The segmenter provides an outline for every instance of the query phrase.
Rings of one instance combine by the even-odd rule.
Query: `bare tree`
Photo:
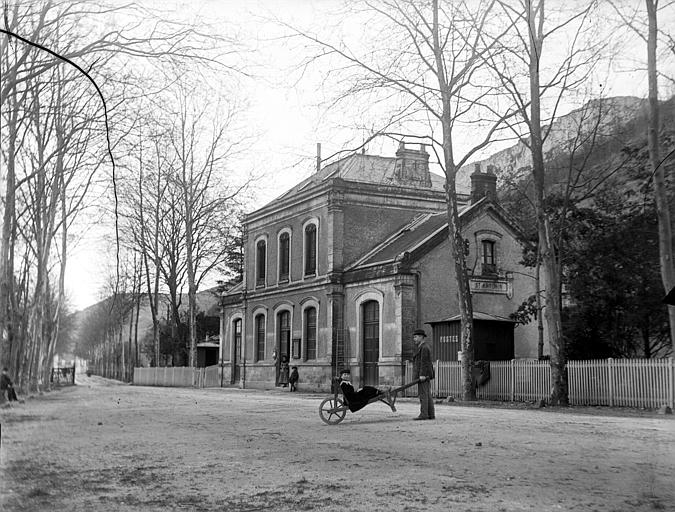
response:
[[[672,153],[662,158],[662,131],[659,98],[659,75],[671,82],[675,82],[675,77],[660,74],[659,62],[666,57],[675,57],[674,34],[659,28],[659,14],[674,7],[673,1],[645,0],[645,9],[643,13],[638,5],[625,5],[612,1],[610,3],[623,24],[636,34],[646,45],[648,87],[649,119],[647,141],[658,223],[660,266],[662,282],[666,294],[675,287],[675,234],[673,230],[673,219],[675,215],[669,196],[666,175],[667,160],[672,157]],[[671,345],[675,344],[675,306],[668,306]],[[666,48],[665,55],[658,55],[659,40]]]
[[[223,108],[215,107],[218,114],[212,115],[214,107],[207,102],[199,103],[194,101],[195,93],[189,94],[182,86],[177,90],[175,101],[178,107],[167,135],[175,167],[172,175],[182,200],[183,231],[185,235],[185,266],[187,278],[188,294],[189,366],[196,366],[196,317],[197,311],[196,294],[201,280],[225,261],[227,245],[218,235],[222,232],[217,227],[235,222],[233,203],[251,180],[245,179],[239,183],[227,178],[227,159],[237,151],[241,144],[231,133],[238,108],[233,103]]]
[[[134,99],[148,94],[138,62],[153,66],[154,75],[161,75],[168,63],[189,62],[197,71],[201,65],[233,70],[228,60],[237,53],[232,45],[226,52],[218,49],[226,38],[198,32],[185,24],[167,22],[140,5],[110,6],[103,1],[94,3],[75,0],[16,1],[2,4],[3,27],[0,31],[0,70],[3,78],[0,88],[2,107],[2,170],[7,169],[3,192],[3,227],[0,243],[0,362],[12,365],[20,386],[30,381],[33,386],[45,381],[58,332],[49,337],[41,336],[44,330],[53,326],[58,331],[61,306],[64,302],[64,274],[75,221],[99,197],[106,184],[105,167],[112,163],[112,189],[116,189],[115,168],[109,153],[133,125],[136,115]],[[122,28],[98,23],[101,19],[132,20]],[[114,118],[115,134],[108,132],[108,113]],[[54,242],[59,233],[61,237],[60,247]],[[50,298],[57,300],[55,309],[49,302]]]
[[[659,250],[662,281],[666,294],[675,287],[675,239],[673,235],[673,215],[671,211],[672,206],[668,198],[668,191],[665,178],[665,165],[661,158],[660,125],[660,118],[658,94],[657,57],[657,20],[658,0],[645,0],[648,18],[648,37],[647,46],[649,93],[649,111],[650,115],[648,135],[648,143],[651,167],[654,178],[654,190],[659,230]],[[671,336],[671,345],[675,343],[675,306],[668,305]]]
[[[561,318],[561,265],[549,213],[546,208],[547,186],[547,167],[544,152],[544,144],[567,97],[588,78],[602,46],[602,41],[594,43],[590,30],[594,3],[587,4],[569,14],[559,10],[554,17],[545,8],[545,0],[520,0],[516,2],[507,2],[499,0],[498,4],[510,28],[507,39],[501,34],[492,41],[499,41],[505,51],[497,58],[491,55],[488,63],[498,76],[506,96],[510,98],[518,111],[518,118],[525,127],[525,133],[521,133],[517,126],[512,127],[520,141],[526,145],[532,157],[533,197],[538,237],[538,255],[545,297],[544,316],[551,353],[552,385],[550,400],[553,405],[568,405],[567,362]],[[556,49],[546,53],[548,60],[544,56],[545,41],[549,44],[565,29],[570,41],[567,49],[558,40]]]
[[[379,128],[373,129],[367,141],[378,135],[404,131],[420,124],[432,135],[417,138],[431,145],[444,172],[449,232],[450,257],[453,262],[461,321],[462,373],[464,400],[476,400],[475,387],[471,373],[474,359],[473,338],[473,310],[459,214],[456,181],[456,173],[464,164],[487,146],[513,111],[508,110],[495,115],[494,91],[480,65],[495,48],[495,44],[483,45],[482,32],[494,15],[494,2],[419,2],[404,0],[372,0],[352,15],[368,17],[369,23],[380,23],[381,28],[373,47],[361,48],[351,47],[345,41],[331,42],[324,37],[291,27],[294,34],[321,46],[323,54],[312,58],[312,63],[320,56],[337,57],[345,63],[344,75],[334,69],[331,74],[339,75],[335,80],[350,84],[336,101],[352,101],[359,96],[368,95],[369,106],[389,104],[394,111]],[[471,124],[483,128],[461,152],[457,141]]]

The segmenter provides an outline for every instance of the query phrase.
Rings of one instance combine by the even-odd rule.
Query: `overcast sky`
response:
[[[351,123],[341,110],[337,116],[327,107],[331,94],[330,82],[321,82],[326,68],[306,69],[302,74],[295,65],[302,60],[303,46],[296,41],[291,44],[279,37],[284,31],[271,20],[278,17],[298,26],[310,26],[316,33],[339,34],[344,38],[361,41],[365,32],[377,36],[375,27],[361,25],[357,18],[332,17],[341,4],[335,0],[199,0],[188,1],[143,0],[143,4],[164,11],[168,17],[208,24],[209,30],[237,30],[244,38],[251,57],[249,63],[253,78],[241,80],[250,106],[245,114],[246,122],[257,135],[245,161],[234,164],[239,168],[253,167],[266,170],[267,177],[260,185],[251,208],[259,207],[310,174],[315,167],[316,143],[322,143],[323,157],[358,142],[359,134],[344,128]],[[109,265],[109,248],[102,247],[93,239],[79,246],[71,256],[67,276],[68,286],[74,308],[79,309],[99,301],[99,290],[106,275],[100,270]],[[646,75],[643,70],[628,71],[644,62],[645,46],[640,39],[627,37],[617,59],[602,70],[608,80],[603,84],[605,95],[646,95]],[[391,146],[372,144],[368,151],[376,154],[391,150]],[[661,27],[675,20],[672,11],[663,17]],[[501,148],[495,146],[487,152],[493,152]],[[552,0],[547,6],[555,6],[557,2]],[[673,95],[672,87],[665,93]],[[671,76],[675,76],[671,66]]]

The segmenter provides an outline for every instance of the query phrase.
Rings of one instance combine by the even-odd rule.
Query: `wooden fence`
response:
[[[217,365],[202,368],[182,367],[162,367],[134,368],[133,385],[158,386],[181,387],[220,387],[221,383],[220,372],[220,367]]]
[[[675,364],[674,359],[611,359],[604,360],[568,361],[568,380],[570,405],[599,405],[656,408],[666,404],[674,408]],[[549,361],[526,360],[490,361],[490,380],[476,390],[478,399],[506,401],[531,401],[548,400],[551,387],[550,379],[551,371]],[[436,377],[432,383],[432,392],[436,397],[462,396],[461,362],[435,361]],[[412,381],[412,363],[406,363],[406,383]],[[406,396],[417,396],[417,387],[413,386],[406,391]]]
[[[569,400],[572,405],[596,405],[657,408],[663,405],[675,406],[675,359],[621,359],[570,361],[568,365]],[[490,361],[490,381],[477,389],[477,399],[505,401],[531,401],[548,400],[550,393],[550,365],[549,361],[526,360]],[[176,367],[134,368],[134,385],[186,387],[221,387],[220,367],[215,365],[204,368]],[[436,377],[432,383],[433,395],[439,397],[455,396],[462,397],[461,362],[435,361]],[[412,363],[406,363],[406,384],[412,380]],[[406,389],[406,396],[417,396],[417,386]]]
[[[75,378],[76,366],[74,365],[71,367],[55,367],[51,368],[50,379],[50,383],[57,384],[57,385],[70,384],[75,385]]]

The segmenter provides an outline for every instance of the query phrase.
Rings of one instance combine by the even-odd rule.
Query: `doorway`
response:
[[[277,346],[276,374],[275,379],[275,385],[279,385],[281,367],[281,363],[285,356],[287,364],[290,360],[290,348],[291,336],[290,315],[290,311],[283,311],[278,313],[277,318],[278,333]]]
[[[242,350],[242,319],[238,319],[233,322],[233,369],[232,373],[231,384],[236,384],[241,378]]]
[[[363,324],[362,328],[363,350],[363,381],[362,385],[377,386],[379,383],[379,372],[378,368],[380,339],[379,338],[380,329],[379,304],[377,301],[367,301],[362,306],[362,312]]]

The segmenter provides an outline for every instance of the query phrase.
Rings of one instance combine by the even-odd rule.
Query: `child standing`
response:
[[[280,367],[279,380],[279,385],[283,387],[287,387],[289,380],[289,368],[288,357],[284,354],[281,359]]]
[[[298,371],[297,366],[293,366],[292,371],[289,378],[290,387],[290,391],[293,392],[293,391],[297,391],[296,383],[297,383],[299,379],[299,375]]]

